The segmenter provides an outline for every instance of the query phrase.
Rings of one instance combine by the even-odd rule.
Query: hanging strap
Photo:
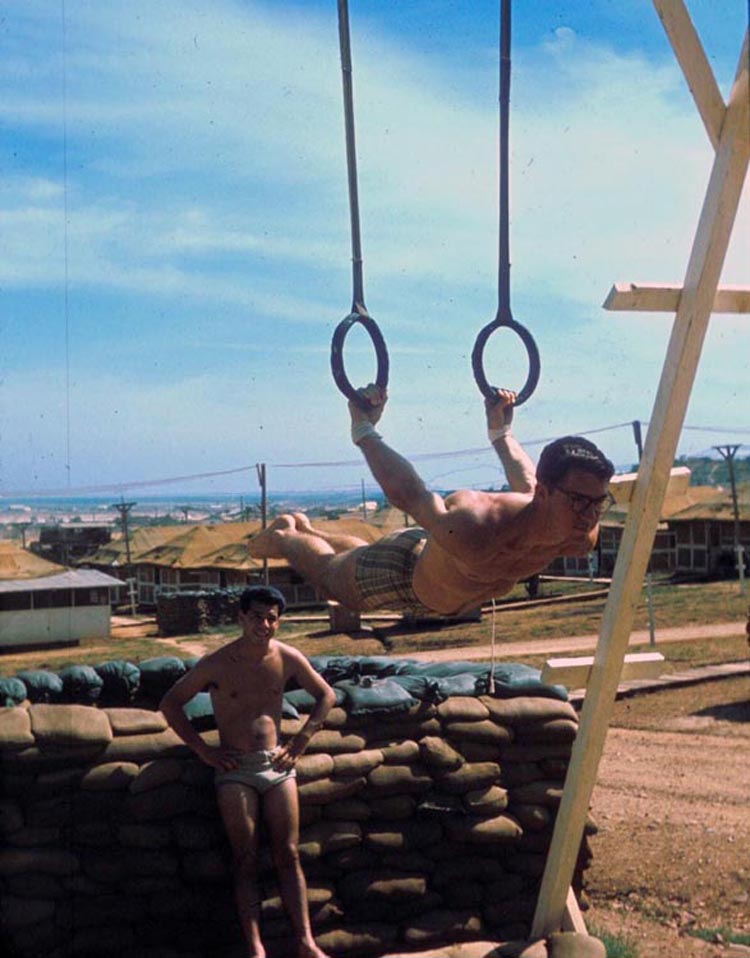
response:
[[[338,21],[343,93],[348,184],[351,231],[352,263],[352,311],[337,326],[332,339],[330,361],[333,378],[341,392],[351,401],[365,408],[370,408],[369,404],[352,385],[348,378],[344,366],[343,351],[346,336],[354,324],[362,325],[371,338],[376,355],[377,367],[375,382],[383,391],[388,387],[389,359],[386,344],[378,325],[368,312],[364,300],[363,265],[360,224],[353,97],[353,78],[349,21],[347,0],[338,0]]]
[[[511,56],[511,0],[501,0],[500,19],[499,133],[499,208],[498,279],[498,308],[495,318],[481,330],[477,337],[472,353],[472,366],[475,380],[482,394],[491,401],[497,401],[497,387],[490,384],[485,374],[483,358],[485,346],[492,333],[502,327],[511,329],[518,335],[526,349],[530,369],[525,384],[517,393],[515,405],[520,406],[534,393],[540,374],[540,359],[538,349],[531,333],[513,318],[510,303],[509,188],[509,135]]]

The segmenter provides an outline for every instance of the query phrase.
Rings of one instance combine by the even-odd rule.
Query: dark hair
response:
[[[274,605],[278,606],[280,616],[286,611],[286,601],[284,595],[276,588],[272,586],[250,586],[242,592],[239,602],[240,610],[244,613],[248,612],[252,603],[257,603],[269,606]]]
[[[573,436],[566,436],[552,442],[543,449],[537,465],[536,478],[547,486],[556,485],[570,469],[577,468],[606,481],[610,480],[615,471],[612,462],[591,442],[583,437]]]

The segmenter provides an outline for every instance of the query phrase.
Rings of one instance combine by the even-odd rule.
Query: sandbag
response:
[[[6,708],[18,706],[27,699],[27,688],[24,682],[20,678],[12,677],[2,677],[0,680],[0,703]]]
[[[419,704],[417,700],[393,678],[379,679],[364,675],[360,680],[343,680],[334,687],[345,692],[347,700],[347,710],[350,716],[354,717],[376,713],[387,713],[394,714],[407,711]]]
[[[187,666],[183,660],[175,656],[162,656],[145,660],[139,663],[141,683],[141,687],[144,693],[150,698],[158,701],[187,670]]]
[[[93,667],[103,682],[103,686],[100,701],[115,705],[125,705],[133,701],[140,687],[141,676],[139,667],[132,662],[121,660],[111,660]]]
[[[91,705],[99,699],[104,683],[93,667],[86,665],[69,665],[60,670],[59,676],[63,683],[62,702],[84,705]]]
[[[63,682],[57,673],[44,669],[29,669],[17,673],[17,677],[25,684],[29,701],[33,703],[53,703],[61,700],[63,691]]]

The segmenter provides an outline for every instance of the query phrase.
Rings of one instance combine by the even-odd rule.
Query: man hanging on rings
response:
[[[355,537],[327,533],[313,528],[304,513],[281,515],[251,541],[250,550],[255,557],[285,558],[300,575],[327,595],[356,612],[385,608],[417,614],[456,615],[510,591],[517,582],[545,569],[557,556],[585,556],[597,542],[599,519],[613,501],[607,488],[615,467],[594,444],[582,437],[566,436],[544,447],[536,468],[511,431],[515,393],[498,389],[497,402],[485,402],[489,438],[502,463],[511,492],[460,490],[445,497],[430,491],[410,463],[386,444],[376,428],[388,398],[376,385],[361,391],[369,404],[368,409],[349,403],[353,441],[360,448],[373,475],[391,504],[414,518],[418,525],[387,535],[371,545]]]

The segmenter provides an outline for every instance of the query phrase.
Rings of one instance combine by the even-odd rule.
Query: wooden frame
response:
[[[747,172],[750,153],[750,82],[746,33],[729,102],[725,105],[683,0],[653,0],[716,152],[683,285],[677,292],[676,313],[636,483],[606,605],[579,728],[568,771],[531,930],[531,939],[539,939],[573,924],[582,926],[570,904],[570,887],[633,622],[634,613],[647,568],[648,560],[710,317],[716,301],[720,277]],[[655,293],[656,301],[667,302],[664,293]]]

